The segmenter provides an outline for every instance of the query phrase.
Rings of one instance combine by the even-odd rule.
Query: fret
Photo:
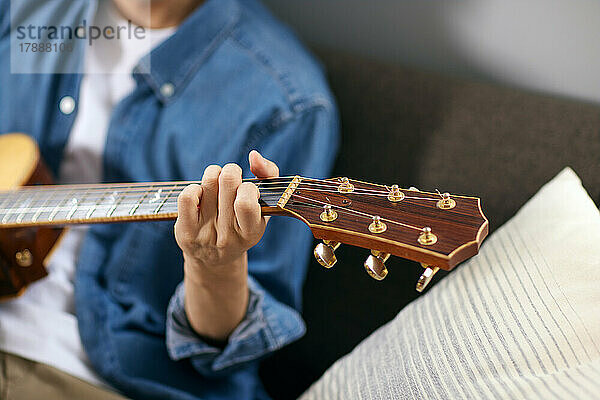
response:
[[[162,193],[163,188],[159,188],[152,199],[149,200],[150,205],[151,204],[160,201],[160,200]]]
[[[118,205],[118,199],[120,198],[118,192],[114,191],[109,198],[111,200],[110,207],[107,212],[106,215],[108,217],[112,216]]]
[[[175,189],[175,186],[173,186],[169,191],[168,193],[160,203],[155,209],[153,213],[156,214],[158,214],[163,206]]]
[[[4,213],[3,211],[5,206],[8,202],[10,198],[10,194],[8,192],[5,197],[0,204],[0,223],[4,223],[2,221],[4,218]]]
[[[136,215],[153,215],[156,207],[162,200],[165,193],[164,188],[156,187],[152,187],[147,195],[144,200],[140,203],[135,212]]]
[[[143,192],[141,191],[131,191],[127,192],[125,196],[121,200],[113,215],[120,217],[129,217],[136,213],[139,207],[142,203],[150,189],[148,189]]]
[[[172,196],[170,200],[165,202],[162,206],[157,214],[164,214],[177,213],[178,209],[177,201]]]
[[[40,205],[35,213],[30,220],[32,222],[37,222],[38,219],[47,205],[50,200],[52,199],[55,194],[55,192],[54,191],[50,191],[49,190],[50,194],[41,205]]]
[[[3,217],[1,218],[0,219],[0,223],[4,224],[6,223],[9,216],[10,209],[4,208],[8,206],[12,197],[13,196],[9,193],[4,200],[0,206],[1,207],[0,209],[2,210],[6,210],[6,212],[3,211],[0,215]]]
[[[45,206],[38,210],[39,214],[36,220],[43,222],[51,222],[56,219],[57,214],[61,211],[64,203],[66,203],[68,198],[63,191],[52,193]]]
[[[2,208],[6,205],[13,195],[13,192],[4,192],[2,196],[2,198],[0,198],[1,202],[0,203],[0,209],[4,209]]]
[[[153,189],[153,187],[152,187],[146,191],[140,199],[133,207],[129,212],[129,216],[133,216],[143,202],[149,194]],[[163,189],[159,189],[157,193],[159,198],[162,190]]]
[[[89,208],[85,216],[85,219],[90,219],[94,213],[100,205],[106,196],[105,194],[101,194],[101,195],[95,203],[91,206]]]
[[[77,210],[79,204],[79,200],[77,198],[73,197],[71,201],[72,205],[73,205],[71,209],[68,213],[66,217],[66,220],[71,220],[72,217]]]
[[[86,214],[85,219],[90,219],[92,215],[95,211],[97,208],[99,204],[99,202],[92,206],[91,206]]]
[[[85,205],[86,201],[90,195],[90,190],[85,190],[79,199],[77,197],[73,197],[71,200],[72,207],[66,217],[66,220],[79,219],[76,213],[81,213],[85,212]]]
[[[70,191],[67,196],[64,196],[62,200],[60,200],[50,213],[47,219],[47,221],[51,222],[55,220],[53,219],[61,220],[60,216],[59,215],[60,212],[64,211],[63,206],[67,203],[69,198],[71,198],[71,195],[74,194],[74,191]],[[55,217],[59,216],[59,218]]]
[[[16,215],[22,211],[20,205],[17,209],[17,205],[23,200],[27,200],[27,194],[21,191],[16,197],[12,199],[12,205],[11,202],[11,196],[7,197],[8,203],[4,206],[5,212],[2,219],[1,218],[1,223],[4,224],[12,222],[11,220],[11,216]]]
[[[56,214],[58,213],[61,202],[59,202],[57,206],[55,206],[46,219],[47,221],[52,222]]]
[[[161,211],[166,213],[173,212],[177,212],[178,208],[178,205],[176,197],[175,199],[172,198],[171,200],[166,202],[162,208]]]
[[[77,205],[72,204],[71,209],[67,217],[68,220],[80,220],[84,219],[87,214],[88,210],[95,204],[95,200],[92,194],[89,190],[80,191],[81,195],[77,200]]]
[[[23,205],[17,210],[18,214],[14,222],[21,223],[24,216],[26,214],[30,204],[32,203],[35,196],[28,198],[27,199]]]

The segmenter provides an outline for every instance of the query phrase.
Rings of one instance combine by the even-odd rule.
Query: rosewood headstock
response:
[[[315,248],[315,256],[321,265],[330,268],[337,262],[333,251],[342,243],[373,249],[365,264],[366,271],[374,278],[380,280],[388,274],[384,263],[390,255],[421,262],[426,269],[417,286],[420,292],[429,282],[438,269],[451,270],[459,263],[477,254],[481,243],[488,233],[488,222],[481,210],[479,198],[421,191],[414,188],[404,190],[396,185],[390,186],[380,185],[342,178],[319,180],[295,177],[277,205],[307,223],[315,237],[324,241]]]

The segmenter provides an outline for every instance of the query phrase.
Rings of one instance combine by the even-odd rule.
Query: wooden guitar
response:
[[[466,259],[476,254],[488,231],[488,222],[481,210],[479,198],[421,191],[340,178],[325,180],[292,176],[268,179],[248,179],[260,189],[260,204],[265,215],[283,215],[297,218],[306,223],[316,238],[324,240],[313,251],[320,264],[330,269],[336,262],[334,251],[341,243],[372,249],[364,265],[370,276],[378,280],[385,278],[387,269],[384,263],[392,255],[421,262],[425,269],[417,284],[417,290],[422,292],[438,269],[450,270]],[[153,182],[77,185],[50,185],[51,177],[41,160],[37,145],[29,136],[22,134],[0,135],[0,299],[18,296],[31,283],[47,275],[44,265],[48,255],[57,242],[64,226],[72,224],[84,224],[177,219],[177,196],[190,182]]]

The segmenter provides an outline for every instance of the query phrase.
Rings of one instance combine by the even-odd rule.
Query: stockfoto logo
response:
[[[59,44],[57,42],[62,41],[60,44],[65,44],[64,40],[87,40],[88,45],[92,46],[95,40],[102,39],[108,40],[133,39],[144,40],[146,37],[146,31],[144,27],[138,26],[134,26],[131,21],[127,21],[127,25],[107,26],[101,27],[94,25],[87,25],[87,21],[84,19],[81,25],[75,27],[69,26],[63,26],[45,25],[41,26],[30,24],[26,26],[22,25],[17,26],[16,31],[16,38],[21,41],[27,40],[32,42],[21,43],[20,45],[37,43],[39,46],[46,45]]]
[[[120,16],[117,12],[109,7],[99,7],[94,13],[90,12],[89,2],[76,1],[68,2],[47,0],[32,2],[30,6],[25,6],[22,0],[11,0],[14,5],[10,17],[11,73],[24,74],[38,73],[43,74],[60,74],[81,73],[86,64],[85,58],[88,54],[102,62],[95,63],[85,72],[89,74],[103,74],[107,73],[130,74],[132,69],[122,62],[108,62],[111,56],[126,48],[134,48],[142,54],[150,54],[152,31]],[[135,16],[142,21],[149,21],[150,17],[149,13]],[[150,57],[144,61],[144,70],[150,70]],[[100,2],[107,5],[112,2]],[[23,12],[24,8],[31,12]]]

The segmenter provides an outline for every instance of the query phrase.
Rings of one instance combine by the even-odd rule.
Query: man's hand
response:
[[[258,243],[266,228],[267,218],[261,215],[258,188],[251,182],[242,182],[242,169],[235,164],[227,164],[223,168],[213,165],[207,167],[202,178],[202,185],[190,185],[183,190],[178,199],[178,218],[175,224],[175,236],[184,256],[185,309],[191,325],[198,334],[216,340],[224,341],[245,316],[248,299],[247,276],[247,250]],[[260,178],[277,177],[279,173],[278,168],[274,163],[264,158],[255,150],[249,154],[250,168],[253,174]]]

